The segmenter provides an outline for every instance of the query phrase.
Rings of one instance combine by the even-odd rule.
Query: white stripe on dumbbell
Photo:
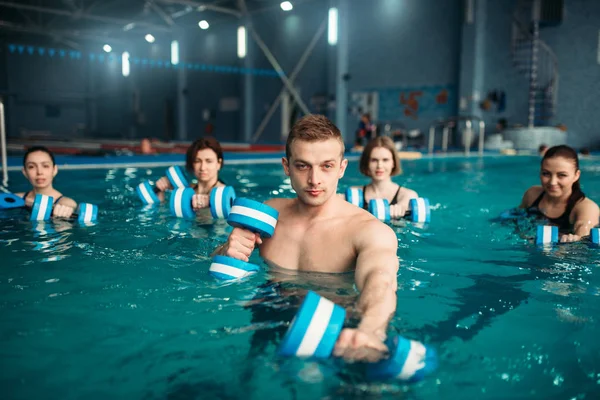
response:
[[[552,226],[544,226],[543,229],[543,234],[542,243],[552,243]]]
[[[45,195],[43,195],[40,204],[37,215],[36,216],[36,220],[44,220],[45,218],[46,212],[49,205],[49,197]]]
[[[213,208],[216,210],[217,217],[219,218],[223,218],[226,216],[224,216],[222,200],[224,189],[225,188],[215,188],[216,192],[215,195]]]
[[[333,302],[321,297],[302,340],[295,355],[302,357],[310,357],[314,354],[329,324],[335,306]]]
[[[426,220],[426,214],[425,203],[423,198],[418,198],[416,199],[417,209],[417,222],[425,222]],[[415,212],[415,210],[412,211]]]
[[[91,205],[87,205],[85,208],[84,222],[91,222],[92,218],[93,210],[93,206]]]
[[[180,218],[183,217],[182,206],[182,196],[185,189],[180,188],[175,191],[173,195],[175,196],[174,203],[174,207],[175,215]]]
[[[235,214],[240,214],[240,215],[256,219],[265,223],[271,226],[276,226],[277,220],[271,216],[263,212],[250,208],[242,206],[236,205],[238,206],[233,206],[230,212],[230,215]]]
[[[138,186],[141,193],[145,200],[147,204],[153,204],[154,202],[150,194],[147,189],[146,185],[142,183]]]
[[[410,349],[409,351],[401,372],[396,376],[403,380],[407,380],[414,376],[417,371],[425,367],[425,360],[426,349],[422,343],[411,340],[410,343]]]
[[[375,199],[376,205],[376,209],[375,207],[376,214],[375,216],[380,220],[385,220],[385,214],[384,199]]]
[[[238,278],[244,277],[250,273],[250,271],[248,271],[223,264],[219,263],[212,263],[209,269],[211,272],[215,272],[220,273]]]
[[[362,204],[359,204],[359,191],[362,189],[352,188],[350,190],[350,203],[357,206],[362,207]]]
[[[185,185],[181,180],[178,174],[177,175],[177,171],[176,167],[169,167],[169,169],[170,175],[174,182],[177,188],[181,188],[185,186]]]

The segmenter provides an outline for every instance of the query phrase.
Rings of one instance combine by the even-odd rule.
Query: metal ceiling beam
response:
[[[318,43],[327,28],[328,20],[328,16],[322,23],[296,65],[289,77],[290,82],[293,82],[301,71],[309,57]],[[275,100],[271,105],[252,138],[252,142],[255,143],[260,138],[271,118],[275,112],[287,90],[284,86]]]
[[[169,4],[177,4],[189,6],[196,8],[198,11],[207,10],[224,13],[236,16],[236,17],[241,19],[242,13],[236,9],[218,6],[213,3],[203,3],[190,0],[158,0],[159,2]]]
[[[4,7],[50,14],[92,20],[106,23],[124,25],[133,22],[128,20],[116,18],[95,15],[52,8],[14,3],[12,2],[0,1],[0,7]],[[170,31],[170,28],[141,21],[134,21],[136,25],[160,31]]]
[[[277,72],[279,77],[282,81],[287,89],[294,98],[304,114],[306,115],[310,114],[310,111],[293,85],[287,77],[285,73],[276,59],[264,42],[262,40],[250,22],[247,27],[255,41],[273,67]],[[243,13],[250,21],[250,18],[245,0],[240,0],[239,3]]]
[[[152,0],[147,0],[146,2],[149,6],[157,15],[163,19],[168,26],[173,26],[174,24],[174,20]]]
[[[69,8],[74,11],[76,11],[80,9],[74,4],[73,0],[62,0],[62,3],[66,5]]]

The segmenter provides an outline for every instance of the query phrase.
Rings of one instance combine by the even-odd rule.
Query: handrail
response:
[[[483,155],[485,135],[485,123],[482,118],[475,116],[455,116],[440,120],[436,120],[430,125],[428,141],[428,150],[429,154],[433,154],[433,150],[435,137],[436,128],[443,126],[442,137],[442,150],[445,154],[448,148],[449,130],[455,122],[457,124],[453,126],[458,126],[457,122],[465,121],[466,125],[465,134],[465,155],[470,155],[470,144],[473,132],[473,122],[478,121],[479,132],[478,153],[481,157]]]
[[[7,147],[6,142],[5,112],[4,101],[2,97],[0,97],[0,148],[2,156],[2,169],[3,173],[2,186],[7,187],[8,185]]]

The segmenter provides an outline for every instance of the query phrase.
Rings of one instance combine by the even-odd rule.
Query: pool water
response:
[[[525,189],[538,182],[539,159],[534,157],[489,157],[403,161],[403,175],[393,179],[429,198],[434,208],[430,225],[392,224],[399,242],[398,307],[389,331],[433,345],[441,357],[439,371],[422,382],[410,385],[395,382],[380,384],[366,382],[360,365],[347,365],[335,360],[320,362],[280,359],[275,350],[305,291],[310,288],[348,307],[351,317],[357,317],[350,306],[357,298],[350,274],[335,276],[320,274],[291,275],[265,269],[241,283],[217,283],[208,273],[210,251],[227,238],[228,226],[203,214],[196,222],[170,218],[168,207],[142,208],[134,188],[143,179],[160,177],[165,168],[60,171],[54,186],[77,200],[98,204],[101,210],[98,224],[86,227],[64,222],[49,223],[42,229],[27,221],[27,213],[17,210],[0,213],[0,276],[1,354],[0,385],[6,399],[128,398],[217,399],[412,398],[425,399],[594,399],[600,394],[600,276],[600,249],[584,244],[561,245],[548,250],[531,245],[534,224],[516,226],[489,221],[503,210],[518,204]],[[294,195],[280,165],[257,165],[225,167],[222,179],[235,187],[237,195],[263,200],[273,196]],[[600,168],[592,161],[582,161],[582,186],[588,197],[600,201]],[[353,161],[339,189],[366,183]],[[10,173],[11,191],[28,190],[21,174]]]

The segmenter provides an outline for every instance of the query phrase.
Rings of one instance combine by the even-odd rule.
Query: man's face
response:
[[[336,194],[339,179],[343,177],[348,161],[342,158],[342,145],[337,139],[328,139],[323,141],[309,141],[296,140],[291,144],[290,159],[283,158],[282,162],[286,175],[290,177],[292,187],[296,192],[300,201],[309,206],[319,206],[323,204],[330,198]]]

